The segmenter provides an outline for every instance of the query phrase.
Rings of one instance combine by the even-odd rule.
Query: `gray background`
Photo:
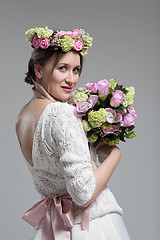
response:
[[[0,204],[0,239],[25,240],[29,239],[33,228],[21,219],[22,214],[41,198],[34,188],[32,180],[21,152],[15,134],[15,125],[16,117],[22,107],[32,96],[32,88],[23,81],[31,51],[29,44],[25,39],[25,31],[32,27],[42,27],[47,26],[51,28],[68,30],[76,28],[84,28],[94,39],[93,45],[85,59],[84,70],[78,84],[79,86],[90,81],[97,81],[104,78],[116,78],[118,83],[128,86],[133,85],[136,89],[135,101],[134,105],[137,111],[138,117],[136,123],[136,131],[139,137],[120,145],[123,157],[121,161],[109,182],[109,186],[115,195],[118,202],[124,211],[123,218],[132,239],[143,240],[159,239],[160,234],[159,225],[160,221],[159,204],[160,197],[159,178],[159,129],[159,95],[160,79],[159,62],[160,51],[158,43],[159,39],[159,18],[160,2],[156,0],[100,0],[96,1],[88,0],[65,0],[61,1],[41,0],[29,0],[25,1],[11,0],[1,0],[0,7],[0,33],[1,37],[0,50],[1,81],[0,88],[0,141],[1,157],[0,180],[1,191]]]

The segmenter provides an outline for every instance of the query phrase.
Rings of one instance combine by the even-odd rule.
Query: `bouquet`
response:
[[[88,83],[83,87],[77,88],[77,92],[74,92],[73,99],[73,104],[75,107],[74,113],[76,117],[81,117],[84,130],[86,133],[88,138],[88,142],[93,143],[95,147],[101,142],[110,145],[116,145],[121,141],[125,141],[125,139],[130,139],[136,136],[136,133],[132,130],[135,128],[134,123],[137,116],[135,109],[132,105],[135,92],[134,87],[125,88],[121,85],[117,84],[115,79],[104,79],[97,82],[92,82]]]

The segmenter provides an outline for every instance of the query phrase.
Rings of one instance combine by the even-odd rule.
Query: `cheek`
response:
[[[58,83],[62,81],[63,79],[63,77],[61,73],[57,73],[57,72],[53,74],[52,77],[52,81],[56,83]]]
[[[79,75],[78,75],[75,80],[75,85],[77,83],[79,79]]]

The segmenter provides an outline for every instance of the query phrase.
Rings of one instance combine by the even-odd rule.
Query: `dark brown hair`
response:
[[[34,85],[34,84],[32,80],[32,77],[35,82],[36,80],[36,78],[34,70],[34,64],[41,64],[39,65],[44,66],[47,61],[51,59],[54,59],[54,62],[53,71],[56,65],[59,61],[66,53],[64,52],[59,48],[58,50],[42,49],[34,49],[32,53],[31,57],[28,64],[28,72],[26,73],[25,82],[29,84]],[[80,64],[81,66],[79,75],[80,74],[81,74],[83,63],[83,58],[81,54],[77,52],[79,54],[80,58]]]

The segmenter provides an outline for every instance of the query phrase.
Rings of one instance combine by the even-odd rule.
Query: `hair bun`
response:
[[[26,76],[24,80],[25,82],[31,85],[35,85],[34,84],[28,71],[26,74]]]

